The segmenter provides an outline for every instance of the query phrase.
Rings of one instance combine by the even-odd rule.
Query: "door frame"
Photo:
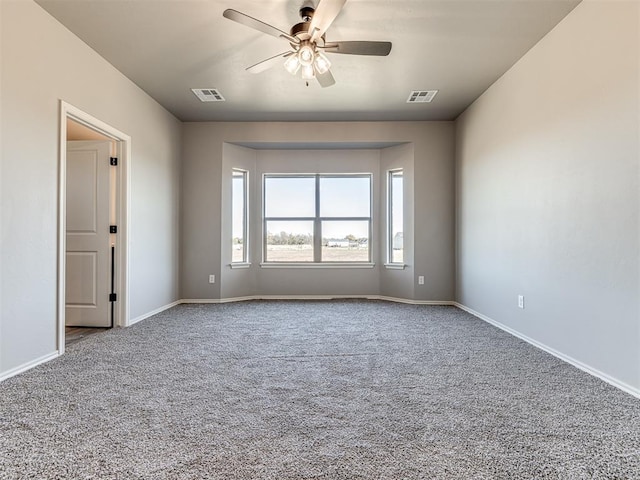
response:
[[[125,327],[129,325],[129,299],[128,282],[129,272],[128,249],[128,237],[130,213],[130,175],[131,137],[70,104],[60,100],[60,126],[58,182],[58,212],[57,299],[57,353],[61,355],[65,352],[65,307],[66,285],[66,184],[67,162],[66,156],[67,148],[67,119],[70,119],[102,134],[115,141],[118,160],[116,176],[116,220],[118,227],[118,240],[115,252],[115,287],[118,297],[115,307],[114,326]]]

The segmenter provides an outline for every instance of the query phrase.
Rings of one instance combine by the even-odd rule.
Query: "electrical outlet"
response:
[[[215,282],[215,275],[209,275],[209,282],[210,284],[214,284]]]
[[[518,295],[518,306],[519,308],[524,309],[524,296],[522,295]]]
[[[425,279],[424,281],[424,276],[418,276],[418,284],[420,285],[424,285]]]

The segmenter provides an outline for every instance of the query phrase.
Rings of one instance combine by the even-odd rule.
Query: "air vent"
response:
[[[430,103],[438,92],[438,90],[432,90],[428,91],[412,91],[410,95],[407,100],[407,103]]]
[[[217,89],[210,88],[208,89],[192,89],[193,93],[203,102],[218,102],[225,101],[224,97],[220,93]]]

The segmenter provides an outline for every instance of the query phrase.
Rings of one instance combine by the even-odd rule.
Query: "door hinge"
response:
[[[110,157],[110,165],[113,166],[117,166],[118,164],[118,158],[116,157]]]
[[[117,225],[110,225],[110,234],[117,234]]]
[[[109,296],[109,302],[116,302],[117,300],[117,294],[115,293],[110,293]]]

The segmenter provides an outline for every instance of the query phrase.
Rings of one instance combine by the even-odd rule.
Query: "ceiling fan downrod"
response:
[[[312,6],[308,5],[304,5],[299,9],[299,14],[303,22],[310,22],[313,17],[314,11],[315,13],[315,8]]]

